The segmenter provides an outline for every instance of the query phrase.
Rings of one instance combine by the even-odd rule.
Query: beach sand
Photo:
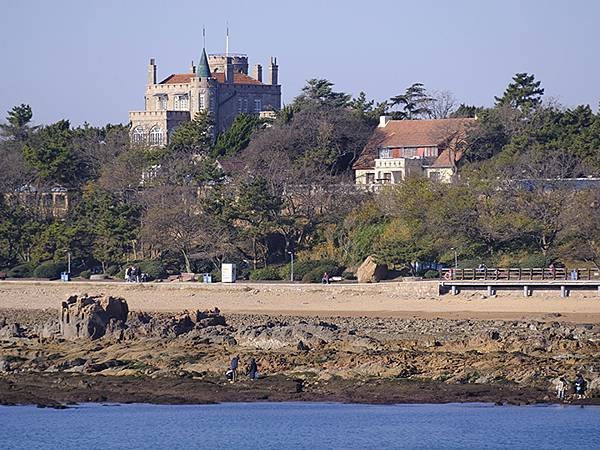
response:
[[[175,312],[185,310],[217,308],[226,313],[338,316],[405,317],[464,319],[535,320],[555,320],[592,323],[600,323],[600,299],[592,292],[585,293],[577,292],[572,297],[560,298],[557,292],[539,292],[525,299],[520,291],[502,291],[496,296],[488,298],[482,291],[467,291],[456,296],[438,294],[438,281],[394,282],[371,284],[338,284],[324,285],[269,283],[206,284],[194,283],[155,283],[131,284],[116,282],[0,281],[0,309],[55,309],[70,295],[75,293],[104,294],[125,298],[131,310],[140,310],[152,312]]]

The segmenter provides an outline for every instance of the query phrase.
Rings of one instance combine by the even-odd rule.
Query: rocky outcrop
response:
[[[378,282],[386,277],[388,269],[387,270],[387,265],[377,264],[372,256],[368,256],[365,260],[358,268],[356,273],[357,279],[359,283],[365,283]]]
[[[168,317],[152,315],[142,312],[137,312],[131,313],[123,337],[127,339],[133,339],[146,337],[173,338],[190,333],[194,330],[198,330],[226,325],[225,319],[221,314],[218,308],[213,309],[215,310],[203,311],[198,310],[191,312],[187,311]]]
[[[68,298],[62,305],[60,313],[60,336],[67,338],[76,338],[97,339],[104,336],[110,323],[111,330],[118,328],[122,328],[127,320],[128,312],[129,312],[127,303],[124,299],[108,296],[99,295],[101,296],[73,295]]]

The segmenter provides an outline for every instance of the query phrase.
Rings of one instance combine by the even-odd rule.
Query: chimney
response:
[[[194,64],[193,60],[192,60],[190,68],[190,72],[191,74],[195,74],[196,72],[196,66]]]
[[[252,77],[260,82],[262,82],[262,66],[259,64],[257,64],[253,66],[253,68]]]
[[[226,56],[225,80],[225,83],[233,83],[234,81],[234,67],[232,63],[232,61],[230,57]]]
[[[277,60],[274,56],[270,58],[269,71],[269,84],[273,85],[277,85],[278,83],[278,69]]]
[[[379,123],[378,127],[385,127],[390,120],[391,120],[390,116],[385,115],[381,115],[379,119]]]
[[[156,84],[156,73],[157,67],[155,63],[155,59],[151,57],[150,62],[148,68],[148,84]]]

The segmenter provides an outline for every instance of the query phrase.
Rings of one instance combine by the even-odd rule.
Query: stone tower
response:
[[[190,111],[192,119],[200,111],[208,110],[215,114],[215,104],[217,96],[218,82],[214,79],[208,62],[208,57],[204,48],[197,67],[195,75],[191,80],[191,94]]]

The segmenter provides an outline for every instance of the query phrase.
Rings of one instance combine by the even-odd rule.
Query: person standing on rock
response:
[[[578,373],[576,378],[574,382],[575,394],[577,399],[581,399],[585,398],[585,393],[587,385],[586,381],[583,377],[581,373]]]
[[[565,394],[567,386],[567,382],[565,378],[564,377],[560,377],[556,385],[557,394],[557,398],[561,401],[564,401],[565,397]]]
[[[249,363],[248,370],[248,375],[250,379],[254,381],[254,380],[258,379],[258,371],[257,364],[255,358],[251,358]]]
[[[239,363],[239,356],[237,355],[232,358],[230,368],[232,372],[232,377],[231,381],[232,383],[236,381],[237,381],[237,371]]]

